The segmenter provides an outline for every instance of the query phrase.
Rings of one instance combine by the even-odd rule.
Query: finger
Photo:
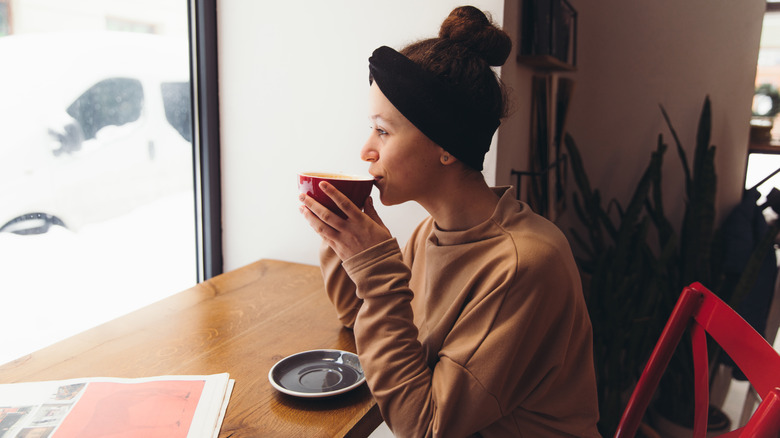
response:
[[[361,213],[360,209],[345,195],[342,193],[331,184],[325,181],[321,181],[320,187],[326,195],[330,197],[339,208],[349,217],[353,217]]]
[[[300,194],[299,199],[310,212],[314,214],[317,218],[331,227],[337,227],[339,222],[343,220],[339,216],[310,196],[304,194]]]
[[[325,222],[315,213],[311,209],[305,205],[303,205],[298,209],[311,228],[324,239],[328,241],[332,241],[337,236],[338,232],[332,227]]]

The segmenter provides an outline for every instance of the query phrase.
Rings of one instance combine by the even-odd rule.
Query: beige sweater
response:
[[[422,222],[411,237],[403,253],[393,238],[342,262],[324,244],[321,254],[322,268],[328,294],[345,326],[353,327],[359,355],[370,388],[390,429],[399,437],[597,437],[598,410],[592,352],[592,334],[578,273],[569,245],[558,228],[515,199],[514,189],[496,188],[501,200],[491,219],[467,231],[449,232],[438,230],[431,217]]]

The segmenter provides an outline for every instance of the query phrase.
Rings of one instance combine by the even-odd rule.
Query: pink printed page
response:
[[[152,438],[186,438],[205,383],[204,381],[182,380],[184,381],[158,381],[130,384],[101,382],[89,383],[83,395],[54,434],[54,438],[133,438],[137,437]]]

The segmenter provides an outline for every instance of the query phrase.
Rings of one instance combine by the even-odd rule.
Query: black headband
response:
[[[499,119],[486,114],[473,106],[466,98],[412,61],[392,48],[382,46],[375,50],[369,60],[370,78],[374,80],[387,99],[416,127],[431,140],[471,167],[477,170],[483,170],[484,156],[489,149],[493,134],[500,124]]]

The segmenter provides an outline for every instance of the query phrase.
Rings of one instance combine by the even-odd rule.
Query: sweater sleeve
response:
[[[432,374],[426,363],[422,346],[418,340],[418,331],[413,322],[413,311],[411,305],[413,294],[409,287],[410,271],[395,240],[388,240],[345,261],[343,266],[358,285],[358,295],[364,302],[355,324],[355,337],[357,348],[369,387],[378,403],[384,419],[397,437],[430,436],[424,429],[400,427],[405,426],[427,426],[431,421],[414,421],[421,416],[428,417],[433,407],[429,396]],[[410,398],[414,400],[413,406],[405,404]]]
[[[320,248],[320,266],[324,281],[326,293],[336,310],[338,318],[345,327],[350,328],[354,326],[355,319],[362,302],[356,295],[356,286],[346,273],[342,267],[342,261],[330,247],[323,241]]]
[[[369,250],[360,257],[360,261],[349,259],[344,266],[358,284],[358,294],[365,302],[358,314],[355,329],[356,342],[368,383],[386,421],[395,435],[401,437],[463,436],[475,433],[500,418],[502,414],[497,401],[465,367],[447,358],[442,358],[431,368],[426,361],[424,349],[418,339],[418,331],[413,322],[413,311],[411,305],[413,294],[409,287],[410,272],[395,242],[389,241]]]
[[[566,357],[576,313],[566,302],[568,297],[544,297],[547,291],[566,286],[566,275],[545,269],[518,277],[515,269],[505,270],[506,276],[475,292],[444,343],[435,363],[428,364],[414,324],[411,303],[413,294],[409,286],[410,272],[395,241],[387,241],[346,261],[343,266],[358,286],[357,295],[364,301],[355,321],[355,339],[368,383],[386,421],[397,437],[468,436],[486,429],[528,401],[528,408],[540,407],[540,413],[531,413],[521,421],[528,436],[572,436],[557,430],[556,422],[579,421],[575,418],[554,418],[546,425],[544,412],[548,404],[583,402],[575,395],[582,388],[573,388],[573,392],[561,392],[555,401],[548,401],[550,392],[565,386],[568,379],[574,382],[571,357]],[[556,407],[551,407],[552,412],[564,411]],[[540,277],[553,280],[540,282]]]

